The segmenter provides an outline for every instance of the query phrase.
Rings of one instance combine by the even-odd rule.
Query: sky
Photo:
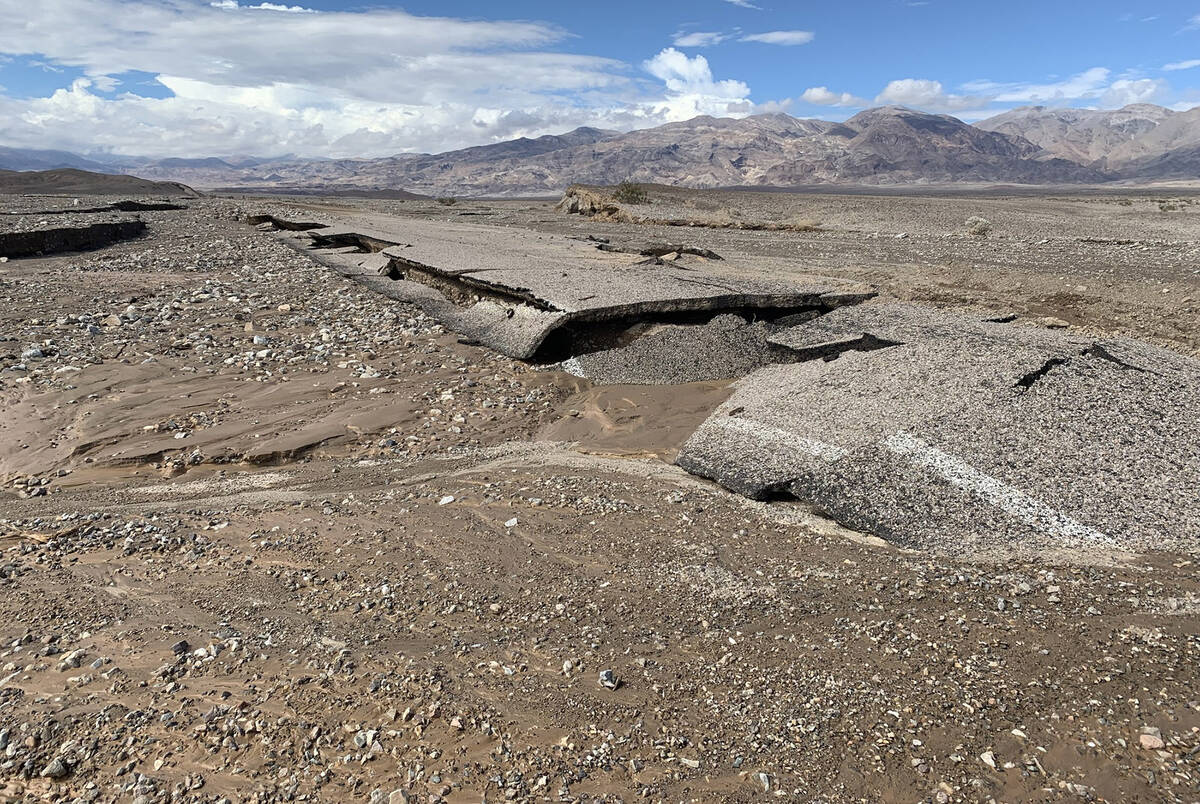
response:
[[[368,4],[334,0],[70,0],[0,0],[0,146],[61,149],[89,155],[361,158],[446,150],[591,126],[625,131],[706,115],[738,117],[769,112],[841,120],[871,106],[895,104],[975,121],[1024,104],[1110,109],[1145,101],[1183,110],[1200,105],[1200,0],[1039,0],[844,0],[837,2],[762,0],[607,0],[601,4],[532,0],[376,0]]]

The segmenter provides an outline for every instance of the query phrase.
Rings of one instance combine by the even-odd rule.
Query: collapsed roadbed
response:
[[[950,552],[1051,550],[1061,546],[1102,550],[1197,549],[1200,540],[1200,363],[1135,341],[1084,338],[995,318],[975,317],[904,304],[872,303],[871,289],[797,271],[795,265],[739,265],[737,260],[682,245],[626,244],[453,223],[397,219],[380,228],[330,226],[307,233],[297,245],[379,292],[420,306],[466,338],[515,358],[546,364],[603,383],[677,383],[741,377],[731,398],[712,413],[681,449],[676,462],[685,469],[751,498],[799,500],[849,527],[906,546]]]
[[[62,227],[0,233],[0,257],[17,258],[64,252],[92,250],[105,247],[119,241],[139,237],[146,231],[146,222],[138,220],[96,223],[77,227]]]
[[[655,326],[702,327],[721,315],[772,321],[800,315],[811,316],[873,297],[873,290],[858,284],[793,272],[787,279],[731,278],[728,269],[719,274],[708,268],[713,262],[729,263],[710,251],[677,244],[640,244],[635,248],[616,248],[609,242],[466,224],[393,219],[385,228],[324,226],[304,234],[313,256],[389,296],[415,303],[467,338],[514,358],[545,363],[563,361],[627,345]],[[274,219],[270,222],[283,231],[296,231],[301,224]],[[723,373],[690,379],[728,377]],[[266,223],[264,215],[249,219]]]

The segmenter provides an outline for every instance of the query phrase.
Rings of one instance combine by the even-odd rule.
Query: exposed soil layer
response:
[[[99,249],[119,241],[139,237],[146,231],[146,222],[138,220],[95,223],[82,226],[40,229],[32,231],[0,233],[0,256],[13,258],[56,253]]]
[[[101,206],[85,208],[73,205],[55,209],[6,211],[0,214],[11,215],[36,215],[85,214],[109,212],[177,211],[187,208],[182,205],[165,202],[151,202],[131,200],[124,200]]]

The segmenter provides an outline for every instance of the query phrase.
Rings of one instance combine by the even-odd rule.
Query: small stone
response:
[[[598,683],[602,686],[612,690],[617,689],[620,683],[616,678],[612,670],[608,669],[600,670]]]
[[[511,528],[515,527],[518,523],[518,518],[514,517],[505,522],[504,524],[506,528]]]
[[[1148,750],[1159,750],[1165,748],[1165,743],[1162,738],[1160,729],[1153,727],[1143,727],[1139,736],[1139,742],[1142,748]]]
[[[69,774],[70,770],[66,763],[60,758],[55,758],[41,771],[40,776],[44,778],[57,779],[65,778]]]
[[[190,649],[189,643],[185,640],[180,640],[171,646],[172,651],[176,656],[181,656],[187,653]]]
[[[997,766],[997,765],[994,753],[991,751],[987,751],[980,755],[980,760],[994,770]]]
[[[454,502],[456,498],[452,495],[447,495],[438,500],[438,505],[441,506],[447,505]]]

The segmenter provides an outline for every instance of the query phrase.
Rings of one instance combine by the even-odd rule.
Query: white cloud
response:
[[[958,95],[946,92],[940,81],[925,79],[901,79],[891,81],[875,99],[875,103],[915,107],[930,111],[946,112],[972,108],[987,100],[978,97]]]
[[[814,38],[814,34],[808,31],[798,30],[783,30],[741,36],[740,41],[790,46],[809,44]]]
[[[750,88],[738,80],[714,80],[712,67],[708,67],[708,60],[701,55],[689,56],[673,48],[666,48],[645,63],[646,71],[666,85],[668,95],[678,98],[694,98],[703,103],[744,102],[750,95]]]
[[[743,116],[756,110],[745,82],[715,79],[707,61],[669,48],[645,63],[650,77],[638,78],[629,65],[613,59],[554,51],[570,35],[556,26],[533,22],[475,21],[419,16],[388,8],[354,12],[281,13],[300,6],[225,2],[216,7],[207,0],[57,0],[53,3],[0,0],[0,18],[23,20],[19,29],[0,25],[0,58],[11,55],[83,71],[86,77],[43,98],[0,97],[0,140],[7,145],[157,156],[255,154],[348,157],[372,157],[408,151],[438,151],[525,136],[560,132],[582,125],[619,129],[646,127],[703,114]],[[117,86],[127,71],[147,72],[174,94],[166,99],[143,97]]]
[[[288,6],[267,2],[263,2],[256,5],[241,6],[237,0],[216,0],[209,4],[215,8],[235,10],[243,9],[252,10],[261,10],[298,13],[317,13],[316,10],[298,6]]]
[[[1178,71],[1192,69],[1200,66],[1200,59],[1193,59],[1167,64],[1161,68],[1165,71]]]
[[[718,44],[730,38],[730,35],[719,32],[677,32],[673,38],[673,44],[678,47],[706,47]]]
[[[866,106],[869,102],[848,92],[838,93],[832,92],[826,86],[807,88],[799,99],[810,104],[822,106],[855,107]]]
[[[1150,79],[1140,79],[1136,80],[1122,79],[1112,83],[1100,98],[1100,104],[1105,107],[1117,108],[1136,103],[1152,103],[1164,95],[1167,87],[1165,81]]]
[[[1110,70],[1102,67],[1095,67],[1058,82],[1041,84],[1029,83],[999,83],[985,80],[969,82],[962,87],[968,91],[991,95],[995,101],[1003,103],[1032,103],[1049,104],[1065,102],[1071,100],[1100,98],[1109,87]]]
[[[752,3],[747,0],[724,0],[724,2],[743,8],[757,10],[762,10],[761,7]]]

